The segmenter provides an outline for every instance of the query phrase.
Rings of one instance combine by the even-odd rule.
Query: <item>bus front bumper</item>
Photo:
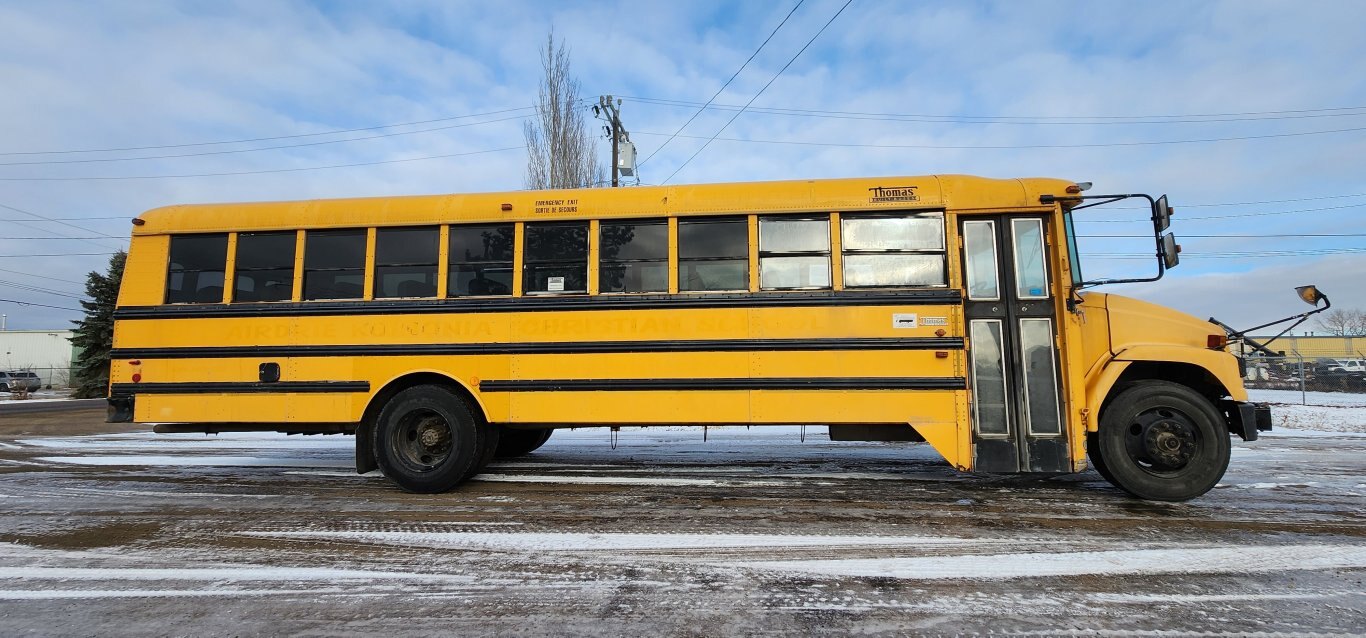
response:
[[[133,421],[133,413],[134,397],[130,395],[126,396],[115,396],[109,397],[108,402],[106,422],[111,423],[125,423]]]
[[[1270,406],[1266,404],[1225,400],[1221,404],[1230,433],[1236,434],[1246,441],[1256,441],[1260,431],[1272,431],[1272,423]]]

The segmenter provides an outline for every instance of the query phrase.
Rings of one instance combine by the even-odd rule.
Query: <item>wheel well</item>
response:
[[[466,401],[472,415],[482,422],[487,422],[479,403],[465,386],[445,375],[432,372],[420,372],[402,376],[392,380],[377,392],[371,399],[365,410],[361,421],[362,425],[372,424],[385,403],[399,392],[420,385],[439,385],[447,388]]]
[[[465,401],[470,408],[470,413],[480,425],[488,422],[480,405],[466,387],[448,376],[432,372],[420,372],[402,376],[390,381],[372,397],[356,427],[356,469],[358,473],[363,474],[378,468],[371,440],[371,434],[376,420],[381,409],[393,396],[406,389],[421,385],[437,385],[447,388]]]
[[[1102,407],[1118,394],[1135,382],[1147,380],[1159,380],[1172,382],[1189,387],[1207,398],[1217,406],[1220,399],[1229,395],[1227,390],[1215,376],[1200,366],[1187,363],[1152,361],[1138,361],[1131,364],[1116,381],[1110,390]]]

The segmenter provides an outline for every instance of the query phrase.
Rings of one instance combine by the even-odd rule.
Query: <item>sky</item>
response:
[[[79,3],[0,0],[0,220],[0,308],[10,329],[59,329],[76,317],[86,272],[105,269],[109,253],[127,245],[130,217],[168,204],[515,190],[522,188],[526,160],[522,128],[542,73],[538,56],[551,30],[568,47],[582,97],[618,96],[624,123],[638,149],[643,184],[963,173],[995,177],[1044,176],[1094,182],[1092,193],[1169,194],[1184,262],[1158,283],[1101,287],[1242,327],[1306,310],[1290,288],[1314,282],[1340,307],[1366,309],[1366,76],[1360,62],[1366,59],[1366,2],[923,2],[819,0],[772,2],[237,2]],[[1122,203],[1078,213],[1086,278],[1149,276],[1155,271],[1145,212]]]

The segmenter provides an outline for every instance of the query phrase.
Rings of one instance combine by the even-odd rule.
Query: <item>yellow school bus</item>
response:
[[[1268,410],[1248,403],[1236,359],[1224,351],[1225,332],[1207,322],[1135,299],[1084,291],[1072,228],[1074,211],[1118,198],[1149,201],[1159,270],[1176,264],[1165,197],[1083,195],[1086,185],[1059,179],[1000,179],[941,175],[176,206],[149,211],[136,218],[116,313],[109,420],[155,423],[158,432],[268,431],[355,434],[357,470],[380,469],[404,490],[440,493],[477,474],[493,457],[526,454],[544,443],[555,428],[592,426],[825,424],[834,440],[924,440],[959,471],[1053,474],[1084,471],[1088,458],[1111,483],[1141,498],[1189,499],[1213,488],[1228,466],[1231,435],[1252,441],[1271,424]]]

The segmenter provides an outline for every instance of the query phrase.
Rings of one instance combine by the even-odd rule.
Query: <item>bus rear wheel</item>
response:
[[[541,447],[550,437],[553,431],[552,429],[527,430],[505,428],[500,428],[501,432],[496,451],[494,455],[498,458],[511,458],[523,456]]]
[[[434,385],[421,385],[403,390],[392,397],[380,411],[373,431],[375,459],[383,473],[404,490],[416,493],[438,493],[450,490],[474,473],[482,456],[481,440],[493,445],[496,439],[480,437],[475,419],[464,401],[445,387]]]
[[[1208,399],[1186,386],[1164,381],[1142,381],[1129,386],[1112,399],[1103,411],[1097,437],[1099,456],[1111,482],[1122,490],[1142,499],[1164,501],[1184,501],[1200,496],[1213,488],[1224,475],[1230,459],[1230,442],[1220,414]]]

